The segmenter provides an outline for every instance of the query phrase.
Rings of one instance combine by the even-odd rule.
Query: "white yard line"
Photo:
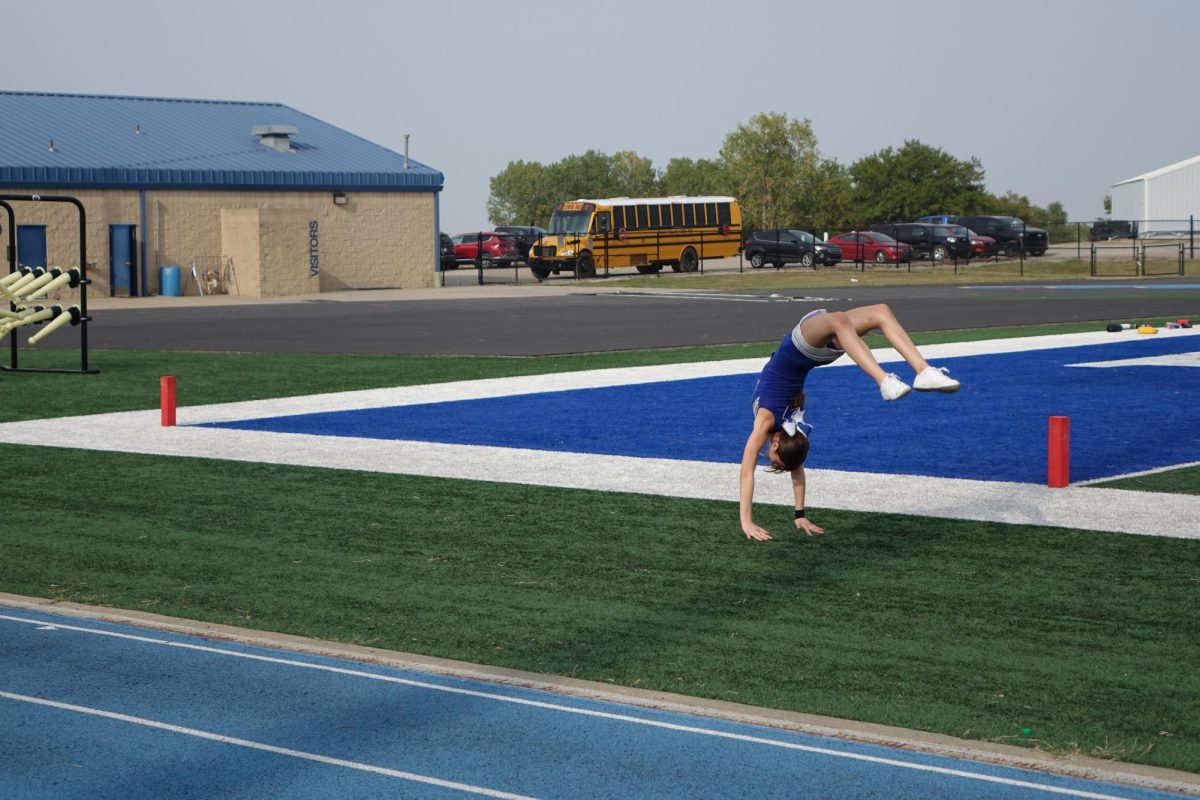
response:
[[[739,465],[451,444],[190,427],[160,428],[158,412],[128,412],[119,414],[0,425],[0,440],[6,442],[185,457],[196,457],[593,490],[736,501]],[[808,469],[808,493],[815,506],[848,510],[1039,525],[1200,539],[1200,496],[1159,494],[1096,488],[1051,489],[1027,484]],[[758,501],[770,504],[792,504],[790,482],[764,473],[759,477]]]
[[[161,428],[157,409],[0,424],[0,442],[162,455],[209,458],[582,489],[737,501],[738,465],[435,443],[188,427],[198,423],[330,411],[393,406],[718,376],[757,373],[764,358],[587,371],[448,383],[180,408],[178,418],[183,427]],[[1200,538],[1200,497],[1081,487],[1054,489],[1028,484],[809,469],[809,495],[818,507],[1193,538]],[[924,346],[921,351],[932,361],[960,356],[1048,349],[1135,339],[1136,332],[1094,333]],[[762,502],[788,506],[792,502],[790,482],[761,476],[758,497]],[[880,362],[898,359],[893,350],[875,351]],[[1167,335],[1196,335],[1200,329],[1162,331]]]

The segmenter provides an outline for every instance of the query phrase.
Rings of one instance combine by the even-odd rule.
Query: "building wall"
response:
[[[1132,180],[1112,186],[1111,199],[1111,217],[1116,220],[1139,222],[1139,230],[1144,230],[1142,223],[1146,218],[1145,195],[1145,180]]]
[[[1148,230],[1180,231],[1189,229],[1189,216],[1200,212],[1200,163],[1195,163],[1172,170],[1147,181],[1147,217],[1158,222],[1149,223]]]
[[[151,294],[159,291],[158,265],[180,265],[183,269],[183,294],[199,293],[189,271],[193,257],[231,257],[239,291],[246,296],[278,296],[349,289],[432,287],[438,252],[434,193],[347,191],[348,203],[336,206],[332,192],[252,192],[191,190],[146,190],[146,230],[142,230],[137,190],[0,189],[5,194],[71,195],[83,202],[87,216],[87,252],[92,283],[89,296],[110,295],[109,224],[138,224],[138,237],[146,243],[146,277]],[[79,259],[77,211],[68,203],[12,202],[18,223],[47,225],[47,260],[51,266],[74,267]],[[0,212],[0,227],[8,224]]]

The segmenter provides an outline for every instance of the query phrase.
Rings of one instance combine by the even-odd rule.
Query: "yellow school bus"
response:
[[[674,197],[583,199],[559,204],[553,211],[547,233],[531,246],[528,263],[531,271],[540,282],[553,273],[565,271],[589,278],[612,269],[635,267],[643,274],[657,273],[666,265],[678,272],[694,272],[702,259],[727,257],[738,253],[742,229],[740,210],[736,198],[726,196]]]

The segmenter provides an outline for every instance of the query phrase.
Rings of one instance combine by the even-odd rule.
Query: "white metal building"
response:
[[[1194,224],[1193,220],[1200,216],[1200,155],[1120,182],[1113,185],[1111,195],[1112,219],[1138,222],[1139,234],[1188,232]]]

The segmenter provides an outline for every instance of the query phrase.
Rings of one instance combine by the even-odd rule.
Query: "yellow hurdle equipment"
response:
[[[11,329],[25,326],[53,318],[61,311],[60,307],[46,307],[36,306],[31,309],[18,320],[10,320],[6,325]]]
[[[68,285],[72,288],[78,287],[81,277],[78,268],[71,268],[63,271],[43,286],[41,288],[42,293],[48,294],[64,285]],[[24,296],[28,297],[28,293]]]
[[[47,271],[41,268],[34,268],[25,274],[20,278],[7,286],[7,290],[17,296],[25,286],[42,276]]]
[[[23,267],[22,268],[0,278],[0,286],[8,286],[12,283],[27,275],[32,271],[31,268]]]
[[[1156,334],[1158,329],[1153,326],[1149,325],[1142,325],[1138,327],[1137,332],[1140,334]]]
[[[49,284],[62,275],[61,270],[55,268],[44,272],[32,280],[19,286],[14,292],[23,298],[27,300],[35,295],[44,293],[44,287]]]
[[[28,343],[31,345],[35,345],[43,338],[69,323],[73,323],[78,319],[79,311],[79,306],[72,306],[66,309],[55,308],[60,309],[61,313],[44,326],[39,332],[29,338]]]
[[[23,300],[12,292],[7,286],[0,285],[0,294],[4,295],[9,301],[19,306],[23,304]]]

